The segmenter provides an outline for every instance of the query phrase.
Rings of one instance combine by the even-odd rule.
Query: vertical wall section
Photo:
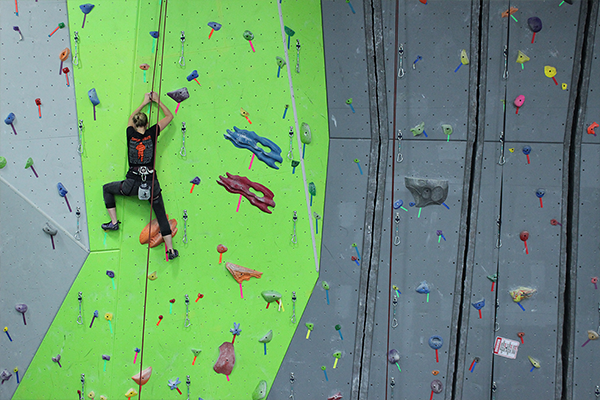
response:
[[[32,360],[88,254],[87,216],[84,191],[79,138],[71,56],[61,65],[70,71],[66,74],[62,73],[59,55],[66,48],[70,48],[69,37],[70,33],[66,1],[18,1],[18,14],[13,1],[1,1],[0,6],[0,113],[5,120],[11,112],[15,117],[13,126],[3,123],[0,130],[0,156],[7,160],[0,172],[0,223],[2,238],[0,244],[0,325],[8,330],[0,342],[0,369],[12,373],[12,377],[0,387],[0,399],[10,399],[17,388],[17,373],[20,380],[31,379],[37,373],[29,368]],[[68,191],[66,198],[60,197],[57,186],[60,182]],[[18,304],[27,304],[27,311],[22,315],[14,307]],[[41,229],[50,224],[54,240]],[[33,168],[25,168],[29,157],[33,160]],[[39,109],[35,99],[39,99]]]

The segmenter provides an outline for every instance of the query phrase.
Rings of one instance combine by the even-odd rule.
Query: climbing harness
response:
[[[290,142],[290,149],[287,155],[287,158],[290,160],[294,159],[293,158],[293,137],[294,133],[293,128],[294,127],[290,126],[289,134]]]
[[[296,226],[298,218],[297,215],[297,211],[293,211],[293,232],[291,241],[293,244],[297,244],[298,243],[296,233]]]
[[[300,59],[300,43],[298,39],[296,39],[297,58],[296,68],[296,72],[299,73],[300,71],[300,65],[299,67]]]
[[[401,163],[403,160],[403,156],[401,152],[401,142],[403,138],[403,135],[401,130],[399,128],[397,136],[398,144],[398,154],[396,160],[396,162]]]
[[[398,322],[396,316],[396,312],[398,303],[398,299],[396,295],[397,294],[394,294],[392,302],[393,304],[393,318],[391,326],[395,329],[398,325]]]
[[[505,164],[505,137],[504,132],[501,132],[500,135],[500,139],[499,139],[501,146],[500,157],[498,163],[501,166]]]
[[[395,218],[394,217],[395,226],[395,230],[394,245],[397,246],[400,244],[399,230],[399,226],[400,218],[399,212],[397,212]]]
[[[155,171],[145,166],[140,166],[138,167],[132,167],[131,171],[135,174],[141,176],[142,183],[138,189],[138,198],[141,200],[149,200],[151,196],[151,189],[150,185],[146,182],[147,176],[154,173]]]
[[[81,325],[83,324],[82,311],[82,292],[78,292],[79,311],[79,314],[76,321],[78,325],[79,324]]]
[[[290,394],[289,398],[293,400],[294,398],[294,390],[293,386],[295,379],[294,374],[292,371],[290,374],[290,385],[291,389],[290,390]]]
[[[79,142],[77,150],[78,153],[81,154],[83,153],[83,135],[84,129],[83,120],[80,119],[78,125],[78,140]]]
[[[403,66],[404,49],[403,44],[400,44],[398,50],[398,58],[399,66],[397,78],[402,78],[405,74],[405,72]]]
[[[75,44],[73,53],[72,64],[75,66],[79,67],[79,54],[78,50],[79,38],[78,31],[75,31],[74,34],[74,42]]]
[[[296,293],[294,290],[292,293],[292,314],[291,321],[294,325],[296,322],[295,307],[296,297]]]
[[[184,325],[186,328],[191,326],[191,323],[189,317],[189,302],[190,302],[188,294],[185,294],[186,313],[185,322],[184,320]]]
[[[179,64],[182,68],[185,67],[184,51],[185,33],[184,31],[181,31],[181,38],[180,36],[181,42],[181,55],[178,62]]]
[[[81,233],[80,226],[80,218],[81,216],[80,207],[77,207],[76,212],[77,223],[77,227],[74,237],[76,240],[80,240],[80,231]]]
[[[186,128],[186,123],[184,122],[182,122],[182,146],[180,151],[180,155],[183,157],[187,156],[186,155],[185,140]]]
[[[187,234],[187,221],[188,219],[187,210],[184,209],[183,215],[184,225],[184,234],[182,240],[183,242],[187,244],[188,243]]]

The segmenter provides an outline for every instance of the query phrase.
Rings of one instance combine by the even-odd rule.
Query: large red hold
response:
[[[274,193],[263,185],[258,183],[252,182],[248,178],[227,173],[227,179],[220,175],[217,183],[224,187],[228,192],[233,193],[240,194],[247,198],[251,203],[265,213],[273,213],[268,207],[275,207],[275,202],[273,201]],[[262,193],[263,197],[259,197],[250,191],[250,188]]]
[[[219,356],[213,368],[215,372],[225,374],[223,375],[229,376],[231,373],[235,363],[235,353],[233,344],[230,342],[224,342],[219,348]]]

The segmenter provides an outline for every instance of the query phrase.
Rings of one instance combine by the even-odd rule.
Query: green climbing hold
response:
[[[315,182],[310,182],[308,186],[309,193],[313,196],[316,196],[316,187],[314,183]]]
[[[341,358],[342,354],[340,351],[335,352],[333,353],[333,357],[339,359]]]
[[[261,294],[265,301],[269,303],[276,301],[278,301],[282,296],[279,292],[271,290],[266,290],[268,291],[263,291]]]
[[[276,59],[277,65],[280,67],[282,67],[286,65],[286,64],[285,60],[281,57],[277,56]]]
[[[255,400],[261,400],[266,398],[267,388],[267,383],[265,380],[261,380],[258,384],[253,393],[252,394],[252,399]]]
[[[284,28],[285,33],[290,36],[293,36],[295,33],[295,31],[290,28],[286,26]]]
[[[414,136],[417,136],[422,134],[424,130],[424,122],[421,122],[421,123],[413,128],[410,129]]]
[[[4,157],[0,157],[0,169],[4,168],[6,166],[7,162],[6,158]]]
[[[307,123],[303,122],[301,126],[301,134],[300,138],[302,143],[306,144],[310,144],[312,140],[311,130],[309,125]]]
[[[350,98],[346,100],[346,104],[348,104],[348,105],[352,104],[353,100],[354,99]]]
[[[29,157],[26,162],[26,164],[25,169],[26,169],[32,166],[33,164],[33,159],[30,157]]]
[[[493,282],[497,282],[498,278],[498,274],[497,273],[492,275],[487,276],[488,279]]]
[[[298,161],[292,160],[291,165],[294,169],[295,168],[301,163]]]
[[[451,125],[447,124],[442,124],[442,127],[444,134],[448,135],[448,136],[452,134],[453,133],[453,129]]]
[[[312,331],[314,328],[314,324],[312,323],[305,323],[305,326],[309,329],[307,330]]]
[[[329,284],[325,281],[322,282],[322,286],[325,290],[329,290],[330,287]]]
[[[259,342],[264,343],[269,343],[272,339],[273,335],[273,331],[272,330],[268,330],[270,331],[266,334],[260,339],[259,338]]]

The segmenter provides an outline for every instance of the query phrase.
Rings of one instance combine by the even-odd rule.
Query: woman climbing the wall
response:
[[[105,230],[118,230],[120,223],[117,219],[116,212],[115,195],[131,196],[137,194],[141,200],[149,200],[153,189],[153,197],[151,203],[160,228],[161,234],[167,247],[168,259],[172,260],[179,256],[178,251],[173,248],[172,239],[172,233],[166,213],[159,183],[154,170],[154,158],[156,142],[160,132],[173,120],[173,114],[160,100],[156,91],[145,94],[143,102],[132,114],[129,118],[127,129],[128,156],[129,168],[125,180],[108,183],[103,186],[104,201],[111,221],[100,226]],[[140,111],[152,101],[156,102],[166,116],[148,129],[148,119],[146,114]]]

